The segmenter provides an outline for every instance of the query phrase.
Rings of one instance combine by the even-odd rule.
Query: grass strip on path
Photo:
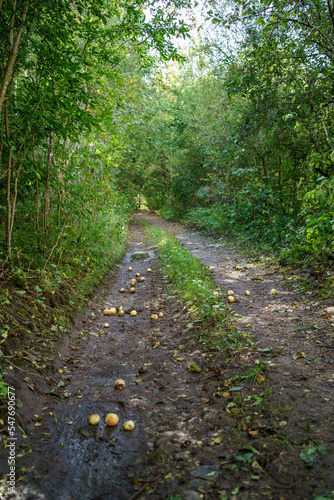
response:
[[[235,328],[230,329],[231,316],[230,309],[226,303],[221,289],[216,283],[209,268],[180,244],[176,237],[142,220],[140,222],[144,225],[151,242],[159,247],[159,257],[161,264],[161,271],[172,285],[173,291],[177,291],[179,299],[191,314],[192,320],[189,326],[196,326],[202,343],[209,343],[220,350],[230,346],[237,347],[244,343],[245,339]]]

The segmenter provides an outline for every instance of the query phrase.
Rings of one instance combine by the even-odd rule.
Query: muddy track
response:
[[[43,397],[46,388],[36,380],[34,390],[22,390],[29,381],[20,381],[23,401],[21,420],[30,437],[22,442],[16,495],[4,494],[4,498],[61,500],[126,499],[244,499],[268,497],[279,500],[310,499],[334,489],[333,473],[334,468],[333,407],[334,368],[333,330],[330,319],[320,315],[325,304],[314,305],[300,293],[283,285],[279,269],[242,259],[221,240],[212,240],[179,224],[167,222],[149,211],[135,215],[176,235],[185,247],[213,269],[217,283],[225,290],[233,289],[237,300],[233,305],[232,327],[253,333],[256,348],[242,350],[233,356],[200,344],[193,329],[189,328],[189,313],[171,296],[159,271],[159,262],[138,224],[133,224],[124,262],[108,278],[82,316],[78,316],[69,340],[59,350],[53,382],[54,393]],[[255,366],[256,362],[266,363],[266,380],[263,387],[247,380],[237,383],[243,389],[228,393],[228,380],[245,366]],[[327,456],[318,453],[308,468],[299,456],[300,451],[309,443],[326,447]],[[254,407],[254,397],[270,386],[267,408]],[[104,416],[110,411],[118,414],[120,422],[117,427],[105,427]],[[102,310],[112,306],[123,306],[124,316],[105,317]],[[129,282],[137,272],[147,280],[137,283],[135,293],[129,293]],[[95,427],[87,425],[87,415],[99,412],[102,421]],[[114,389],[114,381],[119,378],[125,379],[126,387],[121,391]],[[134,431],[123,431],[123,424],[127,419],[136,422]],[[202,373],[192,373],[186,368],[195,361]],[[163,318],[152,320],[151,315],[163,311]],[[255,456],[246,464],[247,448]],[[136,254],[148,252],[144,259],[136,260]],[[143,364],[148,368],[146,373],[138,373]],[[277,288],[277,296],[270,295],[271,288]],[[134,308],[138,312],[135,318],[129,314]],[[237,463],[241,455],[246,463]]]

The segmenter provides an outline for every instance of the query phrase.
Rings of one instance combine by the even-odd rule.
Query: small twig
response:
[[[9,363],[12,366],[20,371],[21,371],[26,374],[34,376],[37,376],[44,379],[46,378],[36,373],[34,373],[28,372],[20,368],[9,361],[8,358],[4,357],[1,359],[3,359]]]
[[[148,483],[147,483],[143,485],[135,494],[131,496],[129,500],[134,500],[145,490],[148,485]],[[157,480],[153,481],[154,482]]]
[[[55,392],[51,392],[51,391],[45,395],[48,395],[57,397],[62,398],[65,396],[60,394],[59,394]]]
[[[161,390],[165,390],[165,387],[161,382],[154,378],[153,380],[158,384],[159,384],[159,385],[161,389]]]
[[[57,240],[55,244],[52,248],[50,253],[46,261],[42,271],[44,272],[52,256],[54,251],[57,246],[62,235],[65,229],[68,217],[66,216],[61,230],[58,236]]]
[[[1,263],[1,267],[2,269],[8,260],[8,256],[7,254],[5,260]]]

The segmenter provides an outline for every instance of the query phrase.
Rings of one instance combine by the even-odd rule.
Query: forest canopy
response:
[[[140,98],[144,78],[159,60],[179,59],[171,38],[186,37],[188,29],[183,20],[178,18],[178,11],[188,5],[182,0],[174,2],[132,1],[111,2],[104,0],[70,2],[66,0],[28,2],[21,0],[0,2],[1,22],[0,104],[1,120],[1,172],[0,181],[1,199],[2,257],[13,262],[17,256],[34,268],[46,269],[49,264],[59,265],[64,251],[68,252],[70,248],[85,250],[85,240],[89,240],[88,249],[99,254],[110,235],[122,229],[124,216],[133,208],[128,196],[117,189],[117,174],[128,146],[127,131],[132,122],[132,108]]]

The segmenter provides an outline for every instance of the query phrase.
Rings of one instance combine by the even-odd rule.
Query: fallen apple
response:
[[[140,281],[143,282],[145,281],[145,277],[140,277]]]
[[[104,333],[104,332],[101,328],[98,333],[99,333],[99,335],[105,334]]]
[[[132,421],[128,421],[123,424],[124,430],[129,431],[133,430],[135,426],[134,422]]]
[[[90,425],[96,425],[98,424],[100,420],[100,416],[99,415],[95,413],[95,414],[90,415],[87,420]]]
[[[118,424],[119,420],[118,416],[114,413],[108,413],[105,418],[105,423],[106,421],[107,426],[116,426]]]
[[[165,315],[161,312],[159,312],[158,315],[159,318],[161,318]]]
[[[130,289],[130,292],[133,293],[136,291],[135,287],[132,286]]]
[[[109,309],[105,309],[103,312],[104,315],[107,316],[111,315],[111,313]]]
[[[270,293],[273,295],[276,295],[277,294],[277,290],[276,289],[272,289]]]
[[[146,373],[147,371],[147,367],[146,366],[142,366],[141,368],[140,366],[139,373]]]
[[[234,296],[228,296],[228,302],[233,303],[235,300]]]
[[[234,291],[230,290],[227,292],[228,297],[229,296],[234,296]]]
[[[110,307],[110,315],[116,315],[117,313],[117,312],[116,308],[112,307],[111,309]]]
[[[249,296],[250,295],[250,291],[246,290],[245,293],[246,296]]]
[[[115,382],[115,387],[117,390],[121,390],[124,389],[125,385],[125,384],[124,380],[120,379],[117,379]]]
[[[152,272],[152,270],[153,269],[149,268],[148,267],[147,272]]]
[[[124,314],[123,308],[122,310],[121,307],[118,311],[118,316],[123,316]]]
[[[108,328],[110,326],[109,323],[104,323],[104,328]]]
[[[151,319],[155,320],[158,319],[158,315],[156,314],[152,314],[151,317]]]
[[[137,311],[133,310],[130,312],[131,317],[132,316],[136,316],[137,315]]]
[[[129,266],[128,271],[132,271],[132,267],[130,267]]]
[[[235,269],[236,270],[241,270],[241,267],[240,266],[236,266]]]
[[[139,277],[140,275],[140,273],[136,273],[136,277]]]
[[[123,289],[122,287],[120,290],[121,293],[124,293],[125,291],[124,287]]]
[[[132,285],[130,286],[135,286],[136,282],[135,278],[134,280],[133,278],[130,283]]]

